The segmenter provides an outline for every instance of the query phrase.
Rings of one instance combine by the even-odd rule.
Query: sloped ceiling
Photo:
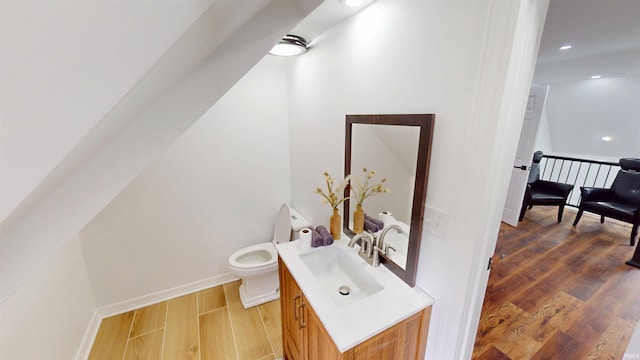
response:
[[[534,79],[535,83],[551,85],[546,108],[554,153],[585,155],[597,158],[616,160],[621,157],[640,157],[640,142],[636,141],[640,133],[640,105],[640,20],[640,1],[632,0],[551,0],[542,37]],[[603,135],[612,136],[613,140],[605,143],[600,140]],[[573,48],[563,51],[558,48],[569,43]],[[602,75],[601,79],[591,79],[591,75]]]
[[[0,241],[0,300],[6,299],[58,248],[73,236],[157,156],[190,126],[267,53],[270,48],[318,5],[322,0],[214,0],[210,2],[184,1],[157,2],[141,1],[56,1],[2,2],[2,181],[0,185],[3,207],[3,218]]]
[[[107,114],[127,92],[210,5],[211,0],[158,2],[125,1],[2,1],[1,22],[2,123],[1,144],[2,161],[0,174],[2,187],[2,201],[0,205],[0,219],[4,220],[35,188]]]

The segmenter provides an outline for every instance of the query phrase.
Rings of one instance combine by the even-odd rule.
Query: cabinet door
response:
[[[300,289],[284,264],[280,260],[279,266],[281,301],[284,352],[286,360],[304,360],[304,327],[306,326],[304,322],[304,311],[305,306],[304,297]]]
[[[354,348],[349,350],[353,352],[351,359],[360,360],[412,360],[424,358],[431,307],[429,307],[421,312],[412,316],[400,323],[365,341]]]
[[[330,360],[340,360],[345,359],[345,356],[340,352],[317,316],[311,306],[307,306],[305,314],[306,326],[306,337],[305,348],[309,360],[315,359]],[[347,355],[352,354],[348,350]]]

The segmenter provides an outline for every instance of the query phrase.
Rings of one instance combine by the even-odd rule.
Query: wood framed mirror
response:
[[[374,182],[386,178],[384,185],[390,189],[389,193],[384,193],[368,198],[362,205],[365,213],[372,217],[385,217],[385,224],[389,213],[393,215],[393,222],[397,221],[403,229],[404,239],[399,238],[393,246],[398,248],[388,256],[380,253],[381,263],[413,288],[415,282],[422,231],[435,114],[388,114],[384,115],[346,115],[344,176],[363,177],[372,170],[376,171]],[[343,230],[351,238],[356,235],[352,226],[354,205],[351,198],[343,203]],[[346,187],[344,197],[352,196],[350,185]]]

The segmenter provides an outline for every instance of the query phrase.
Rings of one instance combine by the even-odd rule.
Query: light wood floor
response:
[[[584,216],[576,228],[571,227],[576,213],[565,210],[563,222],[559,225],[556,220],[557,208],[537,206],[528,211],[517,229],[504,224],[501,228],[478,331],[473,354],[474,359],[506,360],[539,359],[621,359],[640,316],[640,269],[623,264],[633,256],[634,249],[629,244],[630,226],[607,219],[602,225],[598,219]]]
[[[282,357],[280,302],[277,300],[245,310],[240,301],[238,290],[241,281],[237,281],[142,308],[102,320],[89,359],[131,359],[170,360],[177,359],[264,360]]]

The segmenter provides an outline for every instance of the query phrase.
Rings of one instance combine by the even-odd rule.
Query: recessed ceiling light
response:
[[[305,39],[299,36],[288,34],[282,38],[283,39],[268,52],[273,55],[284,56],[292,56],[299,55],[307,51],[307,43]]]
[[[601,78],[601,75],[595,75],[591,76],[591,79],[597,79]]]
[[[362,0],[344,0],[344,4],[347,6],[352,7],[354,7],[362,5],[364,1]]]
[[[567,45],[569,44],[565,45],[564,45],[559,48],[561,50],[568,50],[572,48],[572,45]]]
[[[607,142],[612,140],[612,137],[608,136],[603,136],[602,135],[601,140]]]

